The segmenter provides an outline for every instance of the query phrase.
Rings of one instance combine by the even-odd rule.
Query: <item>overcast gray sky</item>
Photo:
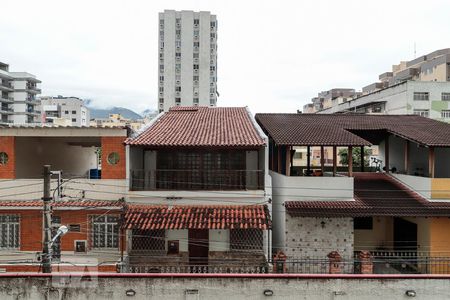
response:
[[[319,1],[244,1],[225,0],[219,1],[152,1],[146,0],[110,1],[46,1],[1,1],[0,34],[0,61],[10,64],[10,71],[26,71],[37,75],[42,81],[43,95],[65,95],[92,99],[97,107],[122,106],[139,112],[148,108],[156,108],[157,96],[157,65],[158,13],[165,9],[210,11],[218,16],[218,76],[219,106],[249,106],[253,112],[295,112],[320,91],[336,87],[353,87],[358,89],[377,80],[379,74],[390,70],[392,64],[413,58],[415,42],[418,56],[442,48],[450,47],[450,1]]]

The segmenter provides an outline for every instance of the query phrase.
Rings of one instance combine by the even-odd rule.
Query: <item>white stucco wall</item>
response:
[[[230,251],[230,231],[228,230],[220,230],[210,229],[209,232],[209,251]]]
[[[166,235],[166,240],[165,249],[167,253],[168,247],[168,241],[171,240],[178,240],[179,242],[179,251],[182,252],[188,252],[188,231],[187,229],[184,229],[180,230],[167,230],[165,231]]]

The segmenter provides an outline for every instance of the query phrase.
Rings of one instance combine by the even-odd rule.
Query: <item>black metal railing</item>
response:
[[[221,190],[256,190],[264,188],[264,172],[261,170],[204,170],[200,169],[188,170],[175,170],[160,169],[151,171],[141,170],[131,170],[130,183],[131,190]]]

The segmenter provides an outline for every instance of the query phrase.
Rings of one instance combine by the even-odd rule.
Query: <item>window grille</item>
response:
[[[165,230],[146,230],[132,229],[132,250],[142,251],[146,251],[165,252]]]
[[[416,101],[428,101],[429,99],[429,93],[427,92],[414,92],[413,99]]]
[[[0,215],[0,248],[3,249],[19,248],[19,236],[20,232],[19,227],[19,215]]]
[[[231,251],[258,251],[263,252],[263,231],[259,229],[232,229],[230,232],[230,247]]]
[[[119,226],[118,222],[119,218],[116,216],[106,216],[92,216],[93,232],[92,244],[93,248],[118,248],[119,244]]]

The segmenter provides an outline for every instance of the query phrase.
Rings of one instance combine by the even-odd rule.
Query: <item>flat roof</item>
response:
[[[114,136],[119,136],[128,137],[128,127],[88,127],[66,126],[49,126],[44,124],[42,125],[10,125],[0,125],[0,136],[8,136],[27,137],[31,136],[48,137],[91,137]]]

